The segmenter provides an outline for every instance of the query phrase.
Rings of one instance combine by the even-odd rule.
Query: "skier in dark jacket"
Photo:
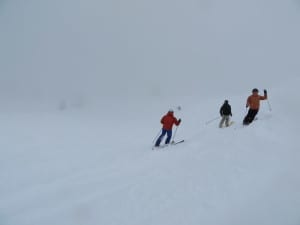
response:
[[[230,117],[231,115],[232,117],[231,107],[228,102],[228,100],[225,100],[223,105],[221,106],[220,110],[221,120],[219,124],[219,127],[222,128],[225,121],[225,125],[227,128],[230,124],[229,125]]]
[[[167,138],[165,142],[165,144],[169,144],[172,136],[172,128],[174,124],[177,126],[181,123],[181,119],[177,120],[175,116],[174,118],[174,111],[170,109],[167,114],[162,117],[161,120],[161,122],[162,126],[163,124],[162,133],[157,140],[155,144],[155,147],[158,147],[164,136],[167,134]]]

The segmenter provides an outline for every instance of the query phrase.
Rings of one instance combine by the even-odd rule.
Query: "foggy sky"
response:
[[[215,90],[236,93],[256,87],[270,87],[274,81],[279,81],[299,76],[300,41],[300,10],[297,0],[251,0],[247,1],[231,0],[191,0],[181,1],[177,0],[129,1],[64,0],[42,1],[37,0],[15,1],[3,1],[0,5],[0,69],[0,93],[3,100],[20,100],[58,98],[67,98],[78,96],[106,99],[115,96],[138,98],[145,96],[160,97],[166,95],[178,95],[213,94]],[[227,83],[237,82],[236,90],[226,88]]]

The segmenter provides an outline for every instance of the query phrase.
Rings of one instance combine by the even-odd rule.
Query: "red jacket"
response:
[[[173,125],[175,124],[177,126],[181,123],[174,117],[174,113],[172,112],[168,112],[167,114],[162,117],[161,122],[163,125],[163,129],[168,130],[172,130]]]

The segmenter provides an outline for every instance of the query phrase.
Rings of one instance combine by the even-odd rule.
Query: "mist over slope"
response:
[[[300,20],[299,5],[298,1],[239,1],[235,0],[223,1],[180,1],[158,0],[149,2],[145,1],[81,1],[57,0],[45,2],[33,0],[17,1],[4,1],[1,6],[0,17],[1,32],[0,43],[1,50],[0,57],[1,74],[0,79],[0,90],[3,101],[20,102],[36,101],[43,102],[59,101],[64,98],[71,102],[79,98],[91,104],[107,102],[113,99],[114,102],[133,101],[146,98],[163,99],[170,95],[174,98],[181,96],[207,96],[225,94],[237,94],[258,86],[270,88],[275,84],[298,76],[299,70],[298,62],[300,49],[298,42],[300,35],[298,27]]]
[[[112,225],[196,225],[200,224],[211,225],[296,225],[300,224],[299,165],[299,106],[300,96],[297,91],[299,85],[300,31],[300,12],[299,1],[261,0],[244,1],[234,0],[207,0],[99,1],[94,0],[8,1],[0,1],[0,102],[0,153],[0,224],[9,225],[55,224],[72,225],[78,224],[91,225],[105,224]],[[171,107],[175,108],[179,105],[183,108],[175,114],[183,121],[176,135],[177,140],[185,139],[184,144],[162,151],[151,151],[152,140],[160,129],[159,118]],[[245,129],[240,125],[245,112],[245,101],[253,87],[269,90],[270,109],[266,101],[262,102],[257,121]],[[227,129],[217,129],[217,121],[205,126],[206,121],[218,116],[219,107],[225,98],[229,100],[233,110],[234,126]]]

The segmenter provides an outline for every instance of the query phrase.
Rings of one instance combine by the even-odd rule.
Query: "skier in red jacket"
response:
[[[172,128],[174,124],[177,126],[181,123],[181,119],[177,120],[175,116],[174,118],[174,111],[170,109],[167,114],[162,117],[161,122],[163,126],[162,129],[162,133],[158,138],[155,144],[155,147],[159,147],[160,143],[166,134],[167,134],[167,138],[165,142],[165,144],[169,144],[172,136]]]

